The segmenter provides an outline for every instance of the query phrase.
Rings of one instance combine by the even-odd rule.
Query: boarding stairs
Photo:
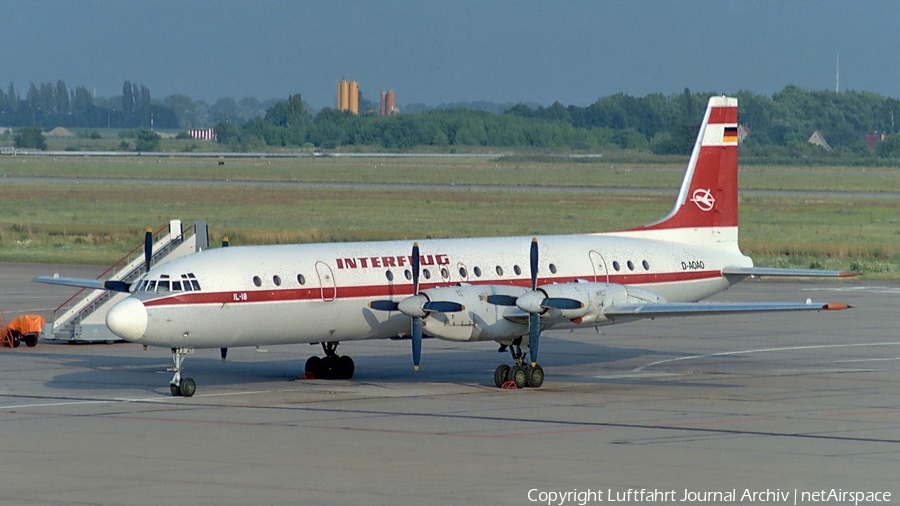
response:
[[[125,298],[129,294],[98,289],[82,289],[72,296],[55,310],[52,319],[45,324],[42,334],[43,339],[73,342],[110,342],[122,340],[108,329],[105,324],[106,313],[118,302]],[[168,225],[161,228],[153,234],[151,265],[162,263],[208,248],[208,233],[206,223],[201,221],[183,231],[181,220],[171,220]],[[143,243],[129,253],[102,273],[97,279],[133,282],[145,274]]]

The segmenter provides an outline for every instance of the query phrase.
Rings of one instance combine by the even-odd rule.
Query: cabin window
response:
[[[514,267],[513,269],[516,275],[521,275],[522,271],[520,267],[518,265],[514,265]]]
[[[643,260],[642,263],[644,270],[649,271],[650,267],[648,262],[647,260]]]
[[[273,282],[276,286],[280,286],[281,284],[281,280],[280,276],[276,275],[274,276],[273,277]]]
[[[481,269],[477,266],[473,268],[473,271],[476,277],[481,277],[482,273]]]
[[[614,270],[618,272],[620,270],[620,266],[618,262],[617,261],[613,261],[612,265]]]
[[[442,267],[444,268],[441,268],[440,272],[443,279],[448,279],[449,277],[449,271],[446,267]]]
[[[386,271],[386,277],[388,281],[393,281],[394,277],[394,276],[391,270],[387,270],[389,271]]]
[[[466,267],[460,267],[459,270],[460,277],[464,279],[467,277],[467,272],[465,268]]]
[[[300,285],[305,285],[306,281],[305,276],[301,274],[298,274],[297,276],[297,280]]]
[[[411,270],[407,269],[404,271],[404,275],[407,280],[411,280],[412,278]]]
[[[630,260],[627,261],[627,266],[630,271],[633,271],[634,269],[634,265],[632,261]]]
[[[430,271],[427,269],[423,269],[422,273],[425,279],[430,279],[431,275]]]
[[[556,274],[557,272],[557,267],[553,263],[549,264],[549,269],[552,274]]]
[[[182,291],[182,285],[181,281],[172,281],[171,283],[171,287],[172,291]]]
[[[498,276],[503,276],[503,271],[502,267],[498,266],[496,266],[496,272]]]
[[[254,285],[257,287],[261,287],[262,282],[260,277],[258,276],[254,276],[252,280]]]

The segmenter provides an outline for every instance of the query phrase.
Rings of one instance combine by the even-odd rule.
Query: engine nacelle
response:
[[[584,306],[579,309],[561,309],[549,308],[545,316],[549,318],[576,320],[580,323],[589,323],[602,322],[608,320],[603,313],[608,306],[645,303],[661,303],[666,301],[662,296],[643,289],[616,284],[606,283],[587,283],[570,283],[538,286],[538,291],[542,292],[549,298],[564,298],[580,301]]]
[[[433,312],[423,319],[423,331],[428,335],[451,341],[466,341],[493,340],[520,336],[528,333],[527,325],[507,320],[504,316],[512,312],[518,312],[517,308],[488,303],[485,299],[488,295],[505,295],[519,297],[527,291],[521,287],[507,286],[465,286],[430,289],[422,292],[432,301],[445,301],[458,303],[465,307],[464,311],[448,313]]]

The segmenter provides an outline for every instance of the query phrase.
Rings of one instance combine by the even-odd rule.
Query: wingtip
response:
[[[414,371],[418,371],[419,370],[419,366],[418,365],[414,365]]]
[[[823,310],[841,310],[854,308],[851,305],[843,303],[835,302],[831,302],[833,303],[828,303],[823,306]]]
[[[838,277],[853,277],[862,275],[862,273],[861,272],[851,271],[846,271],[842,272],[839,272]]]

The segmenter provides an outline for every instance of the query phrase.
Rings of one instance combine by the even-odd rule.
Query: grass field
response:
[[[595,232],[629,227],[655,220],[670,209],[683,173],[682,163],[632,164],[548,157],[459,158],[366,158],[228,159],[220,166],[217,159],[49,157],[0,157],[0,261],[111,263],[138,244],[147,226],[158,228],[173,218],[208,221],[213,242],[227,234],[234,244]],[[900,203],[878,194],[900,190],[900,169],[761,167],[741,168],[741,190],[855,191],[853,198],[828,194],[799,198],[774,195],[743,197],[741,205],[741,246],[760,265],[858,269],[876,277],[900,278]],[[671,188],[671,194],[638,196],[562,191],[439,191],[370,189],[346,191],[246,185],[212,186],[203,180],[233,181],[380,182],[564,187]],[[141,179],[186,180],[180,185],[141,185]],[[102,184],[78,183],[77,178],[112,178]],[[37,177],[28,181],[2,179],[11,176]]]

